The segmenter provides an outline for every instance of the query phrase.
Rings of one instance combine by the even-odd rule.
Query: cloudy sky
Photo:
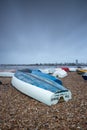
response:
[[[0,0],[0,64],[8,63],[9,64],[15,64],[13,63],[20,64],[42,63],[51,63],[70,62],[74,62],[77,58],[79,62],[83,62],[87,63],[87,0]]]

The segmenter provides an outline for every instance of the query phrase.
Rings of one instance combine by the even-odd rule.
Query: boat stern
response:
[[[71,98],[72,100],[72,95],[70,90],[66,90],[64,91],[59,91],[53,94],[51,98],[51,103],[52,105],[56,104],[60,102],[66,101],[66,102],[70,100]]]

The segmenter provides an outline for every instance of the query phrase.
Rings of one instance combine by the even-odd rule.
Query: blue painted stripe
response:
[[[43,79],[38,77],[35,75],[31,73],[30,75],[30,73],[26,73],[19,71],[18,70],[15,74],[15,78],[16,77],[21,80],[27,83],[31,84],[40,88],[44,88],[43,89],[56,93],[55,92],[67,90],[66,88],[59,84],[56,84],[56,85],[51,82],[47,82],[47,81]]]
[[[54,82],[59,83],[61,85],[62,85],[62,81],[55,77],[48,74],[42,73],[41,71],[37,70],[32,70],[32,73],[41,77],[44,79],[50,80]]]
[[[51,81],[59,83],[61,85],[62,85],[62,81],[55,77],[49,74],[46,74],[42,72],[39,70],[26,69],[23,69],[19,71],[26,73],[31,73],[43,78],[44,79],[51,80]]]

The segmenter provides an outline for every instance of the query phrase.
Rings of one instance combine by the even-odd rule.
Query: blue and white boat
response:
[[[51,80],[47,74],[47,76],[45,75],[41,72],[34,70],[30,70],[28,71],[24,70],[20,70],[16,72],[12,78],[12,85],[17,89],[23,93],[33,98],[50,106],[54,104],[57,104],[60,99],[63,98],[65,102],[66,101],[67,101],[71,99],[71,94],[70,90],[69,90],[62,85],[61,82],[53,80],[53,76]]]
[[[34,70],[28,69],[25,69],[21,70],[22,72],[31,73],[40,77],[44,79],[45,80],[51,81],[52,82],[56,82],[60,84],[61,85],[62,85],[62,81],[59,79],[49,74],[44,73],[39,70],[35,70],[34,68]]]

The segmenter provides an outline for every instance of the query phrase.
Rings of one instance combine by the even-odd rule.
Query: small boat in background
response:
[[[67,72],[69,72],[69,68],[67,67],[63,67],[61,68]]]
[[[31,73],[40,77],[44,79],[45,80],[51,81],[52,82],[56,82],[60,84],[61,85],[62,85],[62,81],[59,79],[49,74],[44,73],[39,70],[34,70],[36,69],[32,70],[34,69],[25,69],[21,70],[22,72]]]
[[[77,69],[77,73],[83,75],[81,74],[87,73],[87,69],[84,69],[80,68],[82,69]]]
[[[11,69],[3,69],[5,70],[0,70],[0,77],[12,77],[16,71],[17,70]]]
[[[5,72],[0,72],[0,77],[13,77],[14,73],[13,72],[9,72],[5,71],[7,72],[3,71]]]
[[[39,69],[40,71],[47,74],[51,74],[54,73],[55,69],[53,68],[47,68],[43,69]]]
[[[20,70],[16,72],[12,78],[12,82],[11,80],[13,86],[18,90],[23,93],[33,98],[50,106],[56,104],[60,101],[61,97],[64,101],[67,101],[71,99],[72,98],[71,93],[71,91],[70,90],[66,88],[62,85],[54,80],[53,81],[53,77],[52,79],[47,77],[35,70],[36,71],[28,70],[29,71],[25,70]]]
[[[70,67],[69,70],[71,72],[76,72],[77,68],[73,67]]]
[[[83,79],[86,80],[87,80],[87,72],[83,74],[82,75]]]
[[[68,74],[66,71],[60,68],[55,68],[55,70],[53,74],[53,76],[57,77],[62,78],[66,77]]]

